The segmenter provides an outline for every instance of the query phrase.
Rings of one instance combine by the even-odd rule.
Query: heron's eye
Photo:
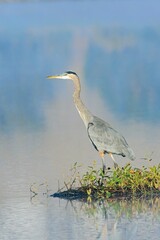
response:
[[[65,73],[64,72],[63,76],[67,76],[69,74]]]

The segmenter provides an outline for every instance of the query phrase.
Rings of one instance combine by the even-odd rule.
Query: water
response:
[[[116,1],[112,2],[94,1],[79,1],[75,3],[66,1],[51,3],[28,3],[0,4],[0,11],[0,143],[0,239],[122,239],[159,239],[160,234],[159,213],[159,199],[145,199],[129,201],[116,200],[112,202],[100,203],[68,202],[48,197],[42,193],[49,189],[49,194],[55,192],[67,177],[70,167],[76,162],[83,164],[82,171],[96,159],[99,168],[101,164],[97,153],[89,141],[83,124],[73,104],[72,96],[73,87],[71,82],[61,81],[46,81],[46,75],[62,73],[66,70],[72,70],[77,72],[82,80],[82,98],[92,113],[105,119],[124,135],[136,154],[137,158],[133,165],[137,167],[154,165],[159,163],[160,113],[159,107],[160,71],[159,47],[160,35],[159,25],[160,21],[158,10],[160,6],[157,1],[155,5],[148,1],[142,1],[137,5],[129,1]],[[34,197],[30,192],[30,186],[35,183],[40,194]],[[117,162],[122,166],[129,160],[117,157]],[[113,165],[110,159],[106,156],[108,167]],[[62,12],[61,17],[58,12]],[[68,14],[72,10],[72,14]]]

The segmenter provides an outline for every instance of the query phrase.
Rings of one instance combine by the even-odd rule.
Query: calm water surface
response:
[[[101,167],[101,161],[88,139],[85,128],[74,106],[72,99],[73,87],[71,82],[46,80],[46,75],[62,73],[67,70],[72,70],[77,72],[82,80],[82,98],[92,113],[105,119],[124,135],[136,153],[137,159],[131,164],[136,167],[151,166],[159,163],[160,155],[159,145],[160,133],[160,110],[159,106],[160,72],[160,19],[158,10],[160,7],[158,1],[153,5],[149,0],[134,4],[129,1],[93,1],[79,1],[75,3],[66,1],[51,3],[28,3],[0,4],[0,166],[0,239],[112,239],[116,240],[143,239],[160,239],[160,198],[126,200],[122,199],[112,201],[87,203],[80,201],[66,201],[47,197],[46,191],[49,195],[57,190],[58,184],[63,185],[63,181],[70,175],[69,169],[76,162],[82,164],[82,171],[96,159],[97,167]],[[118,165],[123,166],[129,160],[117,157]],[[29,192],[32,185],[39,194],[35,196]],[[111,160],[106,156],[107,166],[112,166]],[[72,14],[68,13],[72,10]]]

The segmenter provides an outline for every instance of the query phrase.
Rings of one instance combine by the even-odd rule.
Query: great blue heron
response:
[[[114,163],[114,166],[117,167],[118,165],[115,160],[113,156],[113,154],[120,155],[124,157],[128,157],[129,159],[134,160],[135,159],[135,155],[133,151],[129,146],[124,137],[113,128],[110,124],[99,118],[91,114],[90,112],[83,103],[80,97],[81,88],[79,76],[76,73],[71,71],[68,71],[60,75],[50,76],[46,77],[49,79],[65,79],[72,80],[74,84],[75,90],[74,88],[73,100],[74,98],[74,103],[79,113],[79,114],[83,121],[87,130],[88,136],[93,145],[97,151],[98,151],[103,163],[103,170],[104,172],[106,168],[104,160],[104,156],[107,152],[108,153],[112,159]]]

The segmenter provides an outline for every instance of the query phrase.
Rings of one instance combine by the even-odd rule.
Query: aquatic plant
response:
[[[107,198],[121,196],[136,196],[156,194],[159,195],[160,193],[160,164],[157,166],[153,166],[148,168],[144,167],[140,168],[133,168],[129,163],[123,167],[119,167],[115,169],[107,168],[105,174],[101,168],[97,170],[95,167],[95,163],[93,166],[89,166],[87,170],[84,174],[80,174],[80,167],[76,162],[71,170],[70,179],[66,182],[64,182],[65,187],[59,189],[57,193],[56,193],[51,196],[71,199],[78,198],[87,198],[88,201],[92,201],[93,197],[95,199]]]

